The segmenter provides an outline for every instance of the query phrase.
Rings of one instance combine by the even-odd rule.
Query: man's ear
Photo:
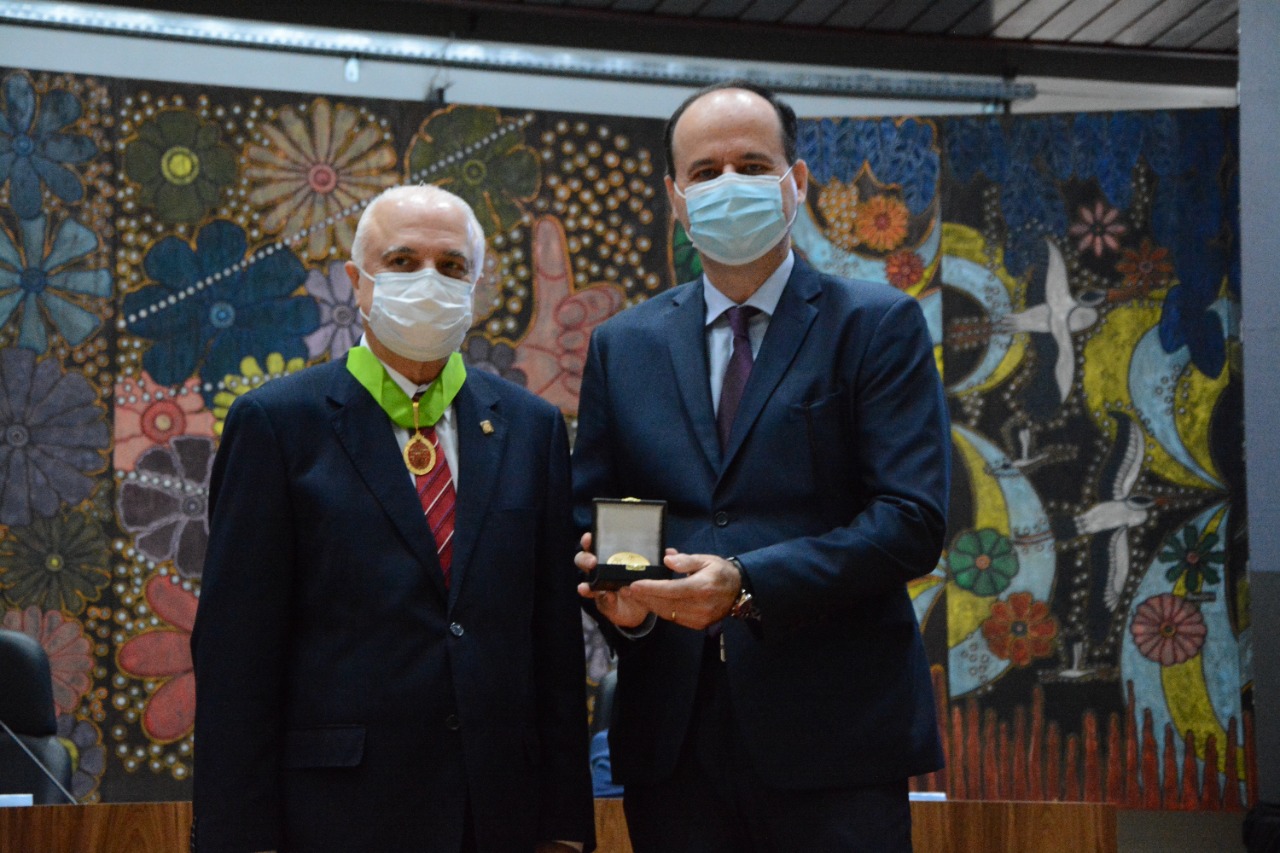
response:
[[[373,282],[363,275],[354,262],[349,260],[344,265],[344,269],[351,283],[357,306],[362,312],[366,313],[371,309],[372,295],[367,301],[362,299],[362,287],[373,288]]]
[[[803,204],[807,196],[807,186],[810,175],[805,161],[801,159],[797,159],[792,167],[792,177],[797,188],[798,203]]]
[[[684,200],[676,192],[676,186],[673,178],[669,175],[664,177],[664,184],[666,189],[670,209],[673,215],[687,231],[689,226]]]

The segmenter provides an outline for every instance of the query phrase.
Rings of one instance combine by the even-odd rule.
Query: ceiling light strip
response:
[[[0,21],[24,25],[64,28],[99,33],[380,60],[489,71],[602,79],[619,82],[688,86],[699,86],[741,77],[775,90],[806,95],[994,103],[1028,100],[1036,97],[1036,85],[997,78],[876,73],[865,71],[841,74],[743,69],[619,57],[597,60],[561,50],[536,51],[524,48],[491,46],[433,38],[342,32],[331,29],[51,2],[0,2]]]

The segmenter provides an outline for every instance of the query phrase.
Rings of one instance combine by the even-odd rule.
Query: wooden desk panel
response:
[[[972,853],[1034,851],[1038,853],[1117,853],[1116,808],[1109,804],[990,801],[912,802],[913,842],[915,853]]]
[[[191,802],[164,802],[70,806],[43,806],[0,809],[0,850],[4,853],[184,853],[188,850],[191,815]]]
[[[1116,853],[1116,808],[1105,804],[1022,802],[949,801],[912,803],[913,837],[916,853],[1023,853]],[[170,802],[15,808],[0,808],[0,850],[4,853],[186,853],[192,809],[189,802]],[[596,800],[596,824],[600,853],[631,853],[621,800]]]

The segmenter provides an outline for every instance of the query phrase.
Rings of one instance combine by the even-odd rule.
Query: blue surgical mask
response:
[[[690,226],[689,235],[694,246],[702,255],[726,265],[743,265],[759,259],[780,242],[791,226],[799,209],[799,199],[790,220],[784,215],[781,183],[792,171],[793,166],[780,176],[753,176],[730,172],[721,175],[713,180],[693,185],[684,193],[677,186],[675,192],[685,199]]]

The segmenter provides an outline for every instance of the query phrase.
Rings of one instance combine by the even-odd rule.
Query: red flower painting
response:
[[[1182,663],[1198,654],[1204,643],[1207,632],[1203,617],[1196,605],[1180,596],[1164,593],[1147,599],[1138,606],[1130,626],[1130,632],[1140,653],[1145,657],[1164,666]]]
[[[191,633],[194,623],[197,601],[195,595],[176,584],[168,577],[157,576],[147,582],[145,596],[154,613],[167,624],[144,632],[128,640],[119,650],[118,663],[122,672],[139,678],[164,680],[147,701],[142,719],[143,729],[149,737],[158,742],[171,742],[184,736],[193,729],[195,704],[195,680],[190,650]]]
[[[993,603],[989,618],[982,624],[982,632],[992,653],[998,657],[1011,661],[1015,666],[1025,667],[1035,660],[1048,657],[1052,652],[1058,629],[1057,620],[1050,614],[1047,602],[1034,600],[1030,592],[1016,592],[1007,599]]]

